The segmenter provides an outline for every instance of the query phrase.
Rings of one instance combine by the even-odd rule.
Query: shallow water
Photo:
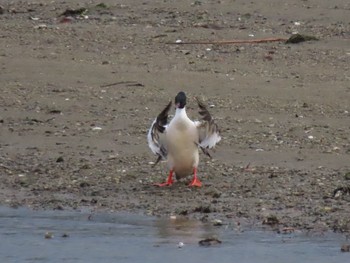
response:
[[[273,262],[316,262],[320,263],[341,262],[350,262],[350,253],[340,253],[341,244],[345,243],[344,235],[330,234],[314,237],[306,236],[302,233],[286,235],[268,231],[249,231],[239,232],[223,227],[216,227],[195,221],[180,219],[162,219],[130,214],[95,214],[89,219],[89,212],[45,211],[32,211],[25,209],[13,209],[1,207],[0,212],[0,262],[146,262],[210,262],[217,261],[221,263],[230,262]],[[200,247],[197,242],[204,238],[216,236],[223,242],[219,245],[208,247]],[[55,236],[51,239],[45,239],[45,234],[48,230]],[[184,243],[183,248],[178,248],[179,241]],[[66,233],[70,237],[61,237]]]

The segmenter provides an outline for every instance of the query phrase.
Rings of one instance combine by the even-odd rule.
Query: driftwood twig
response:
[[[133,81],[119,81],[121,82],[117,82],[103,85],[99,86],[102,88],[113,86],[119,85],[123,84],[127,86],[143,87],[144,87],[144,84]]]

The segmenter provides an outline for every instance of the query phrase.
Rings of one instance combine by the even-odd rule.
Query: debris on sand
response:
[[[279,221],[275,215],[270,215],[264,219],[262,223],[262,224],[267,225],[273,226],[274,225],[279,224]]]
[[[59,16],[71,17],[78,16],[82,16],[89,10],[86,8],[81,8],[77,9],[67,9]]]
[[[290,234],[295,232],[295,228],[293,227],[285,227],[277,231],[277,233],[284,234]]]
[[[47,29],[48,26],[45,24],[37,24],[39,25],[35,25],[34,28],[35,29]]]
[[[144,87],[145,85],[141,83],[134,81],[119,81],[121,82],[116,82],[108,84],[101,85],[100,87],[102,88],[114,86],[119,85],[125,85],[127,87]]]
[[[275,37],[265,38],[248,39],[241,40],[243,39],[227,40],[212,40],[188,41],[184,41],[179,39],[174,42],[167,42],[166,44],[188,45],[189,44],[210,44],[217,45],[238,44],[256,44],[260,43],[277,42],[284,42],[287,44],[295,44],[303,42],[315,40],[319,40],[319,39],[313,36],[301,34],[293,34],[292,36],[288,38]],[[254,35],[249,35],[250,37],[254,37]]]
[[[348,173],[345,173],[344,178],[346,180],[350,180],[350,172],[346,172]]]
[[[211,213],[212,211],[210,207],[208,206],[199,206],[198,208],[197,206],[194,210],[194,212],[205,213]]]
[[[222,243],[223,242],[215,238],[206,238],[208,239],[201,240],[198,242],[200,246],[207,247],[214,245],[218,245]]]
[[[213,225],[216,226],[222,226],[223,224],[222,220],[218,219],[214,219],[213,221]]]
[[[104,9],[107,9],[109,7],[104,3],[102,2],[98,4],[97,3],[96,8]]]
[[[301,34],[293,34],[286,42],[286,44],[295,44],[303,42],[315,40],[319,40],[319,39],[313,36]]]
[[[57,163],[64,162],[64,158],[61,156],[57,158],[56,161]]]
[[[336,188],[333,192],[333,198],[337,198],[336,199],[343,195],[350,195],[350,186],[343,186],[345,187],[340,187]]]

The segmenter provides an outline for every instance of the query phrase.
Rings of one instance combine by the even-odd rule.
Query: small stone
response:
[[[335,152],[339,152],[340,150],[340,148],[336,146],[335,147],[334,146],[332,150]]]
[[[341,247],[341,252],[350,252],[350,244],[343,244]]]
[[[114,155],[110,155],[108,156],[108,160],[113,160],[118,158],[118,154]]]
[[[262,224],[268,225],[272,226],[270,225],[273,225],[279,224],[279,221],[275,215],[271,215],[269,216],[263,220]]]
[[[63,233],[62,236],[64,238],[68,238],[69,236],[69,234],[67,233]]]
[[[347,172],[344,176],[345,181],[346,180],[350,180],[350,172]]]
[[[47,25],[45,24],[39,24],[35,26],[34,25],[34,29],[46,29],[47,27]]]
[[[282,231],[279,231],[280,233],[285,234],[290,234],[294,232],[295,232],[295,228],[291,227],[285,227],[280,230]]]
[[[218,219],[216,219],[213,221],[213,225],[216,226],[222,226],[223,224],[222,220]]]
[[[64,162],[64,160],[62,156],[58,157],[56,161],[57,163],[62,162]]]
[[[194,210],[194,212],[205,213],[205,214],[210,213],[212,212],[211,208],[208,206],[198,206],[200,207],[196,207]]]
[[[201,240],[199,241],[199,245],[201,246],[208,247],[213,245],[217,245],[222,243],[223,242],[215,238],[206,238],[208,239]]]
[[[97,8],[106,9],[109,7],[104,3],[100,3],[96,5]]]
[[[74,21],[75,19],[73,17],[69,16],[67,17],[63,17],[60,21],[60,23],[70,23]]]
[[[180,248],[184,247],[184,243],[183,242],[179,242],[178,244],[178,248]]]
[[[44,236],[46,240],[47,239],[52,239],[54,237],[52,232],[46,232]]]
[[[188,211],[187,209],[183,209],[185,210],[181,210],[179,213],[179,215],[186,216],[187,216],[189,212]]]

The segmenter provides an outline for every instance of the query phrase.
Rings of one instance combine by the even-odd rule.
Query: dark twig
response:
[[[127,86],[138,86],[143,87],[145,86],[141,83],[140,83],[133,81],[119,81],[121,82],[117,82],[103,85],[99,86],[102,88],[113,86],[125,84]]]

